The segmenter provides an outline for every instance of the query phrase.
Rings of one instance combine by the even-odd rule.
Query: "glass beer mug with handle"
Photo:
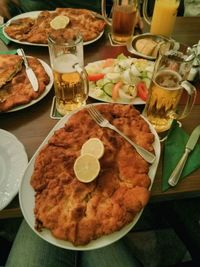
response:
[[[155,2],[152,19],[151,21],[147,14],[148,4],[148,0],[144,0],[143,5],[143,16],[145,20],[150,26],[150,33],[153,34],[158,35],[162,35],[168,37],[170,37],[173,31],[176,19],[176,17],[178,9],[180,2],[180,0],[155,0]]]
[[[127,40],[128,42],[132,36],[133,35],[136,22],[137,10],[137,0],[113,0],[113,6],[111,11],[112,17],[112,19],[107,17],[106,10],[106,0],[102,0],[101,4],[102,14],[105,20],[110,27],[111,25],[111,33],[113,41],[118,42],[116,43],[126,44]]]
[[[195,55],[191,49],[186,49],[185,51],[181,51],[180,52],[181,48],[176,49],[171,48],[171,44],[162,44],[159,52],[159,56],[155,64],[154,71],[149,89],[149,93],[146,105],[145,106],[143,114],[150,122],[154,127],[158,133],[167,131],[170,127],[174,119],[182,119],[189,115],[194,103],[196,96],[196,91],[195,87],[186,80],[190,71]],[[186,105],[180,105],[180,101],[185,92],[187,96]]]
[[[70,39],[64,41],[54,38],[50,36],[48,39],[48,43],[50,59],[51,66],[53,71],[54,79],[54,86],[56,102],[56,108],[58,112],[62,115],[68,114],[70,112],[84,105],[88,97],[89,90],[89,86],[86,72],[84,68],[83,59],[83,41],[81,36],[77,35]]]

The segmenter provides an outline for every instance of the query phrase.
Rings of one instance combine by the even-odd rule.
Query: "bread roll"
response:
[[[156,51],[156,48],[158,44],[157,42],[152,40],[153,39],[145,38],[144,39],[140,39],[136,42],[135,46],[137,51],[141,53],[142,54],[149,56],[154,55],[152,56],[156,56],[158,51]],[[155,49],[155,54],[154,52]]]

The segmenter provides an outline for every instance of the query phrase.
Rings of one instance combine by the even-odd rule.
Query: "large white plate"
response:
[[[28,159],[24,147],[18,139],[12,134],[4,130],[0,129],[0,210],[6,207],[12,200],[16,195],[18,193],[19,185],[21,181],[23,175],[28,163]]]
[[[36,231],[34,227],[35,223],[34,211],[35,201],[35,192],[30,184],[30,180],[34,169],[35,160],[41,148],[48,142],[49,138],[53,135],[55,130],[59,129],[65,125],[70,116],[76,112],[74,112],[69,115],[64,116],[55,126],[48,135],[38,149],[30,161],[23,177],[20,187],[19,191],[19,195],[20,205],[24,216],[29,225],[35,233],[45,240],[54,245],[60,247],[67,249],[76,250],[88,250],[100,248],[110,244],[114,242],[122,237],[128,233],[138,220],[142,213],[142,211],[137,214],[132,222],[121,229],[121,230],[97,239],[84,246],[75,246],[70,242],[57,239],[51,234],[49,230],[45,229],[41,232]],[[149,176],[151,180],[151,186],[152,186],[156,172],[160,156],[160,143],[159,138],[156,132],[153,127],[149,124],[152,132],[155,137],[155,141],[153,145],[155,150],[156,158],[155,162],[151,166],[149,172]]]
[[[11,41],[15,42],[16,43],[27,45],[36,46],[43,46],[47,47],[48,45],[49,44],[33,43],[24,41],[20,41],[16,39],[10,37],[4,30],[11,22],[17,19],[29,17],[35,19],[37,18],[41,11],[30,11],[32,12],[28,12],[15,16],[8,21],[4,27],[3,30],[4,35]],[[90,44],[98,40],[103,35],[104,31],[102,31],[95,39],[88,41],[87,41],[82,44],[86,45]]]
[[[90,86],[90,81],[89,84],[89,96],[94,99],[103,102],[112,103],[127,104],[140,105],[145,104],[145,101],[140,98],[141,97],[136,96],[133,100],[134,101],[125,101],[121,100],[113,101],[111,97],[104,95],[106,96],[97,96],[95,93],[95,89]],[[87,72],[87,69],[90,65],[90,69],[93,65],[95,70],[96,69],[95,66],[98,66],[102,64],[106,60],[101,60],[93,62],[92,62],[85,66]],[[149,64],[155,64],[151,61],[145,60]]]
[[[47,84],[45,89],[43,93],[36,99],[35,99],[30,102],[26,104],[17,106],[7,111],[4,112],[8,112],[7,113],[16,111],[27,108],[28,107],[33,105],[38,102],[46,96],[51,89],[53,84],[54,79],[53,76],[52,70],[48,64],[42,60],[40,59],[38,59],[44,68],[50,79],[49,82],[49,84]]]
[[[134,98],[135,99],[131,102],[119,101],[113,101],[112,99],[108,98],[107,99],[95,96],[95,94],[93,94],[90,90],[89,92],[89,96],[94,99],[102,102],[113,103],[126,104],[141,105],[146,103],[146,102],[142,100],[142,99],[138,97]]]

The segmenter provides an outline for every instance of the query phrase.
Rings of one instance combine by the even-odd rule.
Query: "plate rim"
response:
[[[89,92],[88,96],[96,100],[106,103],[116,104],[120,104],[137,105],[144,105],[146,102],[139,97],[135,97],[133,101],[132,102],[116,101],[115,102],[111,100],[105,100],[100,97],[97,97],[92,94],[91,95],[90,86],[89,88]],[[91,62],[90,62],[86,65],[85,66],[85,70],[89,64],[98,63],[105,61],[107,60],[105,59],[101,60],[99,60]],[[153,63],[151,60],[147,59],[144,60],[146,60]],[[115,58],[110,58],[113,59],[117,59]],[[137,59],[141,59],[139,58],[134,58]]]
[[[3,28],[3,33],[7,39],[16,43],[25,45],[36,46],[48,47],[48,44],[37,43],[33,43],[24,41],[20,41],[11,37],[6,33],[4,29],[13,21],[20,18],[31,17],[37,16],[42,12],[46,10],[38,10],[36,11],[31,11],[22,13],[13,17],[7,21]],[[100,32],[100,33],[95,39],[84,42],[83,43],[84,46],[87,45],[91,44],[101,38],[104,33],[104,30]],[[48,10],[46,11],[52,12],[54,12],[50,10]],[[28,15],[30,16],[27,16]]]
[[[37,98],[32,100],[28,103],[27,104],[23,104],[16,106],[11,109],[7,111],[1,112],[4,113],[9,113],[18,111],[29,107],[37,103],[45,97],[50,91],[52,87],[54,82],[53,73],[51,68],[45,61],[41,59],[36,57],[30,56],[27,55],[27,57],[37,58],[35,59],[39,60],[48,76],[49,76],[49,82],[46,86],[45,89],[41,95]]]
[[[15,190],[13,190],[12,194],[6,195],[6,202],[5,200],[1,206],[1,201],[0,204],[0,210],[2,210],[12,201],[19,191],[20,184],[27,166],[28,164],[28,157],[24,146],[20,140],[13,134],[12,133],[1,128],[0,129],[0,137],[3,133],[3,135],[8,137],[11,141],[13,145],[13,142],[16,147],[16,145],[18,146],[18,150],[20,150],[17,154],[16,153],[17,157],[21,159],[23,163],[23,167],[22,171],[19,167],[17,172],[15,169],[14,175],[14,179],[16,179],[15,188]],[[1,137],[0,139],[0,144],[1,142]],[[8,177],[5,178],[8,179]],[[13,180],[13,175],[12,178]],[[19,178],[17,177],[20,176]]]
[[[57,239],[53,236],[49,230],[43,228],[42,232],[38,232],[34,227],[35,223],[35,219],[33,211],[35,204],[35,198],[33,198],[32,214],[34,221],[30,223],[30,215],[28,215],[24,207],[23,196],[23,184],[26,178],[29,182],[28,186],[31,188],[32,194],[36,194],[30,184],[31,174],[30,177],[26,177],[26,173],[32,168],[33,172],[34,164],[35,160],[39,152],[42,148],[48,142],[49,138],[53,135],[55,131],[63,127],[67,122],[69,118],[79,111],[86,107],[82,107],[66,115],[59,120],[51,130],[45,138],[32,157],[24,173],[24,175],[21,181],[19,191],[19,200],[21,209],[25,219],[33,231],[41,238],[45,240],[51,244],[61,248],[74,250],[85,251],[89,250],[96,249],[109,245],[118,240],[128,233],[134,226],[137,222],[143,212],[143,208],[139,213],[137,213],[132,222],[125,226],[120,230],[115,232],[108,235],[103,236],[97,239],[93,240],[89,243],[83,246],[74,246],[71,242]],[[149,124],[151,130],[155,137],[154,146],[156,157],[156,159],[150,168],[149,175],[151,180],[151,184],[148,190],[151,190],[160,158],[161,149],[160,142],[158,135],[153,127],[143,115],[139,115]],[[97,103],[93,104],[89,104],[86,106],[93,105],[108,105],[111,103]],[[25,205],[26,205],[30,202],[26,200]],[[30,209],[28,209],[29,213],[30,213]],[[108,239],[111,238],[111,241]],[[29,195],[30,198],[30,192]]]

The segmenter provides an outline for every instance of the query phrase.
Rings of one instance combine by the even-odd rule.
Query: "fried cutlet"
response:
[[[47,10],[40,12],[37,18],[24,18],[13,20],[9,25],[4,28],[4,30],[8,36],[14,39],[24,42],[43,44],[47,44],[47,40],[49,35],[53,38],[59,39],[63,41],[69,39],[78,34],[81,34],[84,42],[96,39],[104,29],[106,24],[104,20],[96,17],[93,11],[88,10],[84,9],[64,8],[58,8],[54,11],[47,11]],[[69,24],[63,29],[58,29],[56,30],[51,27],[50,23],[55,17],[61,15],[67,16],[69,19]]]
[[[45,89],[47,84],[49,83],[50,79],[44,68],[39,60],[35,58],[29,56],[28,61],[28,62],[30,66],[33,70],[37,78],[39,86],[37,92],[34,91],[30,82],[26,74],[25,67],[23,66],[21,70],[13,77],[11,81],[7,82],[0,90],[0,112],[4,112],[9,110],[16,106],[29,103],[30,102],[35,99],[36,99],[43,93]],[[22,60],[21,56],[16,56],[20,62]]]
[[[150,193],[148,189],[151,183],[151,181],[148,175],[149,169],[149,165],[136,151],[131,145],[124,140],[121,136],[109,129],[99,127],[90,116],[85,108],[70,117],[65,126],[56,131],[39,153],[35,162],[33,174],[31,178],[31,184],[36,193],[35,202],[35,226],[38,231],[42,231],[43,227],[49,229],[56,238],[72,242],[75,246],[89,243],[90,241],[119,230],[132,221],[138,212],[142,210],[149,200]],[[137,143],[141,143],[145,148],[152,152],[154,151],[153,144],[154,140],[154,136],[151,132],[147,123],[140,115],[138,111],[133,107],[128,105],[112,104],[97,105],[97,107],[104,116],[112,123],[128,134],[129,138]],[[86,184],[79,181],[76,177],[73,170],[73,166],[76,159],[79,155],[83,143],[91,137],[97,137],[103,142],[105,149],[104,155],[100,160],[101,169],[97,178],[93,181]]]
[[[12,79],[16,74],[17,73],[22,69],[22,65],[23,61],[22,58],[16,55],[0,55],[0,88]]]

